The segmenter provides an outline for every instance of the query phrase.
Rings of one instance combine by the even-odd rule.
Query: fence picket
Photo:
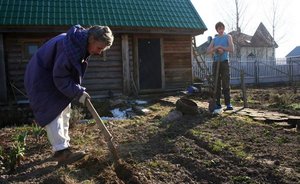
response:
[[[237,59],[231,59],[230,66],[230,71],[231,79],[230,81],[231,85],[240,85],[241,83],[240,77],[241,73],[241,70],[244,70],[245,84],[262,85],[266,84],[287,83],[291,84],[295,82],[300,82],[300,66],[299,62],[284,62],[284,60],[274,61],[250,60],[245,61],[241,61]],[[194,77],[198,78],[204,81],[207,74],[201,72],[194,60],[193,62],[193,73]],[[205,61],[211,75],[212,67],[212,60],[207,58]]]

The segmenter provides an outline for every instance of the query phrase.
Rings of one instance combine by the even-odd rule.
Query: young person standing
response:
[[[230,80],[229,59],[229,55],[230,51],[232,53],[234,49],[233,41],[231,35],[227,34],[224,32],[225,28],[225,26],[222,22],[218,22],[215,26],[215,28],[218,34],[215,37],[211,42],[207,50],[207,53],[213,55],[213,74],[214,75],[216,80],[216,75],[219,74],[218,79],[216,94],[216,105],[215,109],[220,109],[222,108],[220,100],[221,96],[221,83],[222,85],[222,92],[224,96],[225,106],[226,104],[226,109],[224,110],[233,110],[233,108],[230,101],[231,100],[230,93]],[[215,71],[217,70],[217,62],[221,62],[219,64],[219,72]]]

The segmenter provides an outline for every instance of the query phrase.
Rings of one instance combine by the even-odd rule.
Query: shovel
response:
[[[209,107],[208,105],[209,112],[214,112],[216,104],[216,96],[218,83],[219,73],[220,65],[220,61],[217,61],[216,72],[215,81],[213,91],[213,96],[211,100],[209,102]]]
[[[134,174],[130,166],[126,165],[126,163],[120,159],[119,154],[118,156],[117,150],[114,144],[113,143],[113,137],[109,131],[106,127],[103,121],[95,109],[90,100],[90,99],[87,98],[85,103],[89,111],[92,115],[96,122],[99,126],[101,130],[104,134],[105,140],[107,143],[109,149],[115,162],[115,169],[117,176],[121,179],[126,183],[139,184],[141,183],[135,173]]]
[[[112,154],[113,158],[116,162],[119,162],[120,159],[117,153],[116,147],[114,145],[112,139],[113,141],[113,137],[109,131],[106,127],[103,121],[100,117],[99,115],[92,104],[90,100],[91,99],[87,99],[86,101],[86,105],[89,111],[92,115],[96,122],[99,126],[101,130],[104,134],[105,140],[107,143],[109,149]]]

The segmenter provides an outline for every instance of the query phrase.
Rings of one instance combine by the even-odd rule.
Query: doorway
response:
[[[161,56],[160,39],[154,38],[147,39],[141,38],[143,39],[138,39],[138,55],[139,77],[139,85],[141,90],[150,89],[160,89],[162,88],[161,61]]]

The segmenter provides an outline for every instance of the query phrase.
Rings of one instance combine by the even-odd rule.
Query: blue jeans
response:
[[[230,98],[231,100],[230,93],[230,77],[229,62],[227,61],[221,61],[220,63],[218,81],[216,93],[216,104],[220,105],[221,91],[221,85],[222,87],[222,94],[224,95],[224,99],[225,103],[226,106],[230,104]],[[217,66],[217,62],[213,62],[213,67],[214,85],[215,83]]]

